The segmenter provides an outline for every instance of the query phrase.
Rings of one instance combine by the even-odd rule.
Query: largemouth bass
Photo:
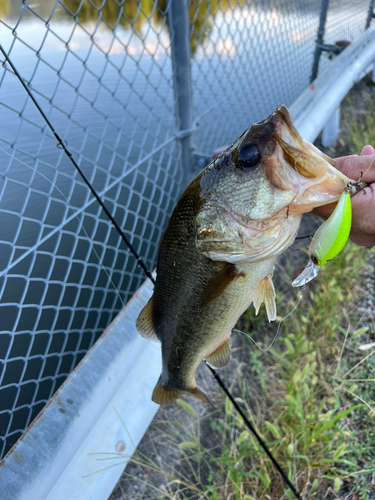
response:
[[[234,143],[209,165],[189,184],[176,205],[160,244],[157,265],[157,277],[153,295],[139,316],[136,326],[141,336],[162,342],[162,373],[151,398],[157,404],[170,404],[183,393],[187,392],[206,402],[207,396],[196,386],[195,377],[198,366],[204,359],[215,368],[224,367],[231,358],[230,335],[240,315],[253,303],[257,313],[263,301],[270,321],[276,319],[275,291],[271,279],[276,258],[293,243],[301,221],[302,214],[322,205],[337,201],[350,180],[334,168],[335,162],[302,138],[294,126],[286,106],[279,106],[275,112],[265,120],[251,126]]]

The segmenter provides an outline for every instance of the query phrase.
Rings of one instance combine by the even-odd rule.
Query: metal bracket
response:
[[[188,137],[193,136],[196,130],[196,126],[195,124],[192,128],[184,130],[179,131],[176,137],[176,138],[181,140]]]
[[[318,44],[318,48],[322,51],[324,52],[328,52],[336,56],[340,54],[346,47],[348,45],[343,46],[327,44]]]

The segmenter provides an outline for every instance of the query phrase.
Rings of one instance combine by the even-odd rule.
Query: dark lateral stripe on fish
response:
[[[201,299],[199,308],[201,309],[214,301],[223,294],[231,284],[232,282],[236,281],[240,277],[245,275],[237,272],[235,264],[229,263],[224,263],[224,266],[210,282],[207,286],[203,294]]]

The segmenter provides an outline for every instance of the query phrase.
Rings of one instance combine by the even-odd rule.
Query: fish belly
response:
[[[216,350],[231,333],[239,318],[249,307],[253,300],[256,292],[260,283],[264,278],[272,273],[276,258],[254,264],[237,264],[236,269],[244,275],[230,286],[225,294],[207,307],[207,318],[203,327],[207,332],[203,355],[203,359]]]
[[[237,264],[236,269],[242,276],[231,284],[223,294],[215,300],[195,313],[186,315],[182,314],[177,326],[177,331],[171,346],[163,350],[163,371],[161,381],[163,385],[182,390],[191,390],[196,387],[195,376],[197,368],[201,362],[219,348],[230,335],[238,319],[250,305],[260,283],[264,278],[272,273],[276,258],[254,264]]]

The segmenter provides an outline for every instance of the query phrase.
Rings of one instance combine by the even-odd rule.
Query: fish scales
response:
[[[281,106],[267,119],[253,125],[230,147],[201,172],[188,186],[175,207],[159,247],[156,282],[153,296],[140,314],[136,325],[140,334],[147,338],[161,341],[162,373],[151,398],[158,404],[169,404],[186,392],[206,402],[209,398],[196,386],[195,373],[204,358],[213,367],[224,367],[230,360],[230,334],[240,315],[253,303],[256,314],[263,301],[270,321],[276,319],[275,291],[272,282],[272,274],[276,259],[294,240],[303,214],[319,206],[337,201],[350,179],[334,169],[334,162],[299,135],[285,106]]]

